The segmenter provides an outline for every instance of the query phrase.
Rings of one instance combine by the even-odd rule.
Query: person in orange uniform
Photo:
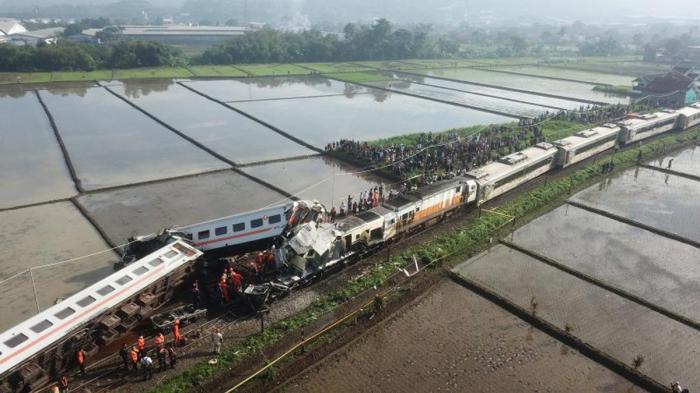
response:
[[[173,340],[174,345],[179,345],[181,339],[180,328],[180,322],[177,318],[172,326]]]
[[[164,335],[160,332],[154,337],[154,345],[156,349],[159,349],[163,347],[165,343],[165,339]]]
[[[138,351],[139,358],[144,354],[145,350],[145,340],[143,336],[141,334],[137,340],[136,347]]]
[[[219,286],[221,290],[222,296],[225,303],[229,303],[230,301],[230,297],[228,291],[228,286],[225,280],[222,279],[219,284]]]
[[[77,351],[76,357],[77,363],[80,369],[81,375],[84,376],[86,375],[85,368],[85,364],[86,354],[82,347]]]
[[[242,275],[237,272],[233,269],[231,272],[231,283],[233,287],[234,292],[236,293],[240,293],[242,281]]]
[[[129,354],[132,365],[134,371],[138,371],[139,353],[139,349],[135,346],[133,346],[130,351]]]

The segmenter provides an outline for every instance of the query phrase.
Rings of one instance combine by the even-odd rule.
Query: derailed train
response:
[[[228,246],[249,246],[248,241],[269,241],[276,234],[274,252],[275,270],[271,278],[247,286],[245,293],[256,298],[274,291],[286,291],[318,277],[320,273],[366,249],[382,245],[410,231],[452,214],[459,208],[481,204],[551,170],[568,166],[616,146],[634,143],[671,130],[684,130],[700,124],[700,103],[674,111],[663,111],[647,115],[631,116],[620,122],[592,128],[552,143],[541,143],[510,155],[460,176],[440,181],[407,193],[391,197],[373,209],[331,223],[326,220],[325,208],[314,202],[299,202],[223,218],[163,233],[147,252],[136,253],[125,268],[0,334],[0,392],[17,391],[30,384],[37,387],[69,370],[75,364],[74,353],[81,348],[92,354],[122,336],[168,301],[194,270],[194,265],[203,255],[203,251],[218,254]]]

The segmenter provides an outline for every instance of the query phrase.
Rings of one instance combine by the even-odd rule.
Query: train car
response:
[[[569,137],[553,142],[558,150],[555,161],[557,166],[563,168],[583,160],[601,152],[614,147],[617,143],[621,128],[615,124],[607,123],[607,124],[589,129],[583,130]]]
[[[509,155],[475,170],[468,172],[467,176],[473,178],[478,184],[478,203],[481,204],[549,171],[554,167],[554,160],[558,150],[552,143],[542,142],[533,146]]]
[[[0,334],[0,392],[16,391],[29,384],[34,387],[39,387],[58,377],[74,366],[76,353],[81,347],[90,355],[97,353],[100,347],[109,344],[149,317],[161,306],[172,298],[177,288],[182,284],[193,268],[194,263],[203,253],[182,240],[173,242],[75,294]]]
[[[621,144],[627,144],[643,140],[656,135],[670,131],[675,129],[680,115],[675,111],[669,110],[649,114],[645,114],[626,119],[618,123],[621,128],[619,140]]]
[[[679,129],[684,130],[696,126],[700,124],[700,103],[695,103],[688,106],[682,108],[676,111],[679,115],[678,124]]]

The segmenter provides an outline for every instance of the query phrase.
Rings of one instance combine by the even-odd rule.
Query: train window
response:
[[[189,240],[193,240],[193,235],[191,233],[187,233],[186,235],[185,233],[185,237]]]
[[[274,215],[269,217],[269,220],[268,220],[270,224],[273,224],[281,222],[281,217],[278,213],[278,215]]]
[[[171,259],[178,255],[179,255],[179,253],[173,250],[170,251],[165,254],[165,256],[166,258]]]
[[[259,227],[263,225],[263,220],[261,219],[255,219],[251,221],[251,228],[255,228]]]
[[[71,315],[76,312],[75,311],[73,308],[69,307],[66,308],[54,314],[55,317],[62,320]]]
[[[122,285],[123,285],[133,280],[130,276],[124,276],[122,277],[116,281],[117,284]]]
[[[237,232],[244,231],[245,229],[245,223],[237,223],[239,224],[234,224],[232,228],[233,230],[233,232]]]
[[[29,328],[34,332],[37,333],[40,333],[53,325],[49,320],[44,320]]]
[[[146,271],[147,273],[148,269],[142,266],[134,270],[132,273],[138,276],[143,275]]]
[[[149,264],[150,266],[154,267],[159,265],[163,263],[163,260],[161,258],[157,258],[155,259],[150,261]]]
[[[114,291],[115,289],[115,288],[109,285],[106,286],[98,290],[97,293],[102,296],[104,296]]]
[[[4,342],[5,345],[10,348],[14,348],[27,340],[28,338],[27,336],[21,333],[20,333],[15,336]]]
[[[85,307],[94,302],[95,302],[96,299],[95,298],[91,296],[88,296],[76,302],[79,306],[84,307]]]
[[[456,193],[460,193],[461,191],[461,185],[459,188],[458,186],[455,190]]]
[[[204,230],[206,231],[202,231],[198,232],[198,240],[205,239],[209,238],[210,234],[210,231],[208,230]]]
[[[219,236],[221,235],[225,235],[227,232],[227,227],[223,226],[225,227],[219,227],[215,229],[215,235]]]

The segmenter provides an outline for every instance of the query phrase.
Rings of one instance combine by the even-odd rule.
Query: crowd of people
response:
[[[326,151],[341,153],[363,163],[377,167],[383,167],[383,170],[401,179],[405,179],[418,172],[427,174],[445,176],[461,174],[508,154],[547,140],[543,132],[543,123],[548,120],[563,120],[587,123],[602,123],[617,120],[633,110],[642,110],[643,108],[624,105],[612,105],[601,107],[583,107],[575,111],[562,111],[554,115],[542,116],[535,119],[522,119],[517,126],[507,125],[488,126],[468,137],[462,137],[456,132],[452,131],[438,134],[422,133],[415,138],[415,142],[409,145],[401,144],[378,145],[346,139],[331,143],[326,146]],[[430,181],[424,178],[423,182]]]

